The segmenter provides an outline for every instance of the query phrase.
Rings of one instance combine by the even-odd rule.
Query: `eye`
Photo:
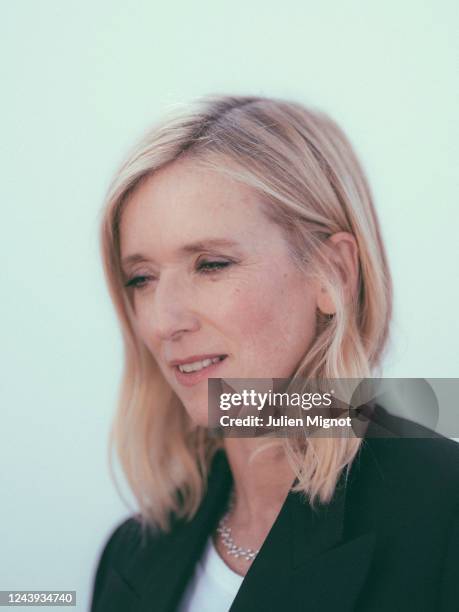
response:
[[[125,287],[127,288],[132,287],[135,289],[140,289],[145,287],[148,280],[154,280],[154,277],[148,276],[136,276],[131,279],[125,283]]]
[[[232,262],[226,261],[200,261],[197,268],[199,272],[204,274],[209,273],[223,269],[231,265]]]
[[[200,261],[197,266],[197,271],[201,274],[209,274],[223,269],[231,265],[234,262],[226,261]],[[138,275],[128,280],[124,286],[127,288],[131,288],[140,290],[146,287],[149,282],[157,280],[155,277],[147,275]]]

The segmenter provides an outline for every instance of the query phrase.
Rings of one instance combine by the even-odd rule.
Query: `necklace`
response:
[[[224,516],[220,520],[216,531],[220,536],[223,545],[227,548],[227,552],[237,558],[241,557],[248,561],[253,560],[260,550],[253,550],[250,548],[244,548],[236,545],[231,535],[232,531],[230,527],[227,524],[229,516],[234,506],[234,489],[233,489],[228,509]]]

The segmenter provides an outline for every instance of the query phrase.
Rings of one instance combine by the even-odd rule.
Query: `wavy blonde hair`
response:
[[[120,218],[133,190],[157,170],[183,156],[190,156],[199,163],[224,173],[254,189],[265,204],[264,211],[285,233],[294,260],[312,276],[318,278],[334,300],[336,312],[332,317],[318,312],[315,338],[293,376],[319,379],[371,377],[380,365],[387,340],[392,309],[392,283],[380,228],[367,179],[349,141],[336,123],[323,113],[292,102],[264,97],[208,96],[153,127],[131,152],[116,174],[109,188],[101,220],[101,253],[109,290],[118,315],[124,340],[124,365],[117,411],[111,430],[109,448],[110,468],[114,444],[125,475],[138,503],[142,525],[166,531],[170,529],[172,516],[191,520],[202,500],[213,455],[223,444],[221,438],[210,436],[205,428],[192,424],[180,401],[163,377],[153,357],[134,331],[134,314],[124,286],[120,258]],[[349,468],[360,447],[361,439],[343,437],[309,438],[302,444],[290,437],[281,442],[298,478],[292,490],[303,492],[311,504],[330,501],[343,468]],[[350,232],[356,238],[359,254],[358,290],[351,301],[345,299],[341,277],[327,249],[326,239],[338,231]]]

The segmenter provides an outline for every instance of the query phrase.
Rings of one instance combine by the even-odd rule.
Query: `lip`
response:
[[[182,359],[177,359],[169,361],[169,365],[173,367],[176,366],[191,363],[198,361],[202,361],[206,359],[212,359],[216,357],[222,356],[225,354],[215,353],[213,354],[193,355],[189,357]]]
[[[180,371],[177,364],[173,367],[176,378],[179,383],[187,387],[191,387],[208,378],[226,361],[226,355],[224,359],[210,365],[198,371],[189,373],[184,373]],[[193,361],[199,361],[208,358],[217,357],[220,355],[216,354],[211,357],[206,357],[199,359],[194,358],[187,361],[181,361],[178,363],[189,363]]]

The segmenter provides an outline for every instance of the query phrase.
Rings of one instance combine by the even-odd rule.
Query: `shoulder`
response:
[[[422,425],[398,416],[393,415],[377,404],[375,409],[370,418],[369,436],[364,438],[361,449],[361,454],[365,455],[369,461],[377,463],[380,468],[382,476],[389,482],[399,483],[406,487],[411,484],[414,488],[418,485],[431,491],[442,491],[449,497],[457,497],[459,493],[459,444],[453,440],[446,437]]]
[[[128,553],[128,551],[136,548],[140,540],[141,527],[137,515],[133,515],[115,526],[106,538],[102,546],[102,551],[99,556],[96,569],[93,585],[92,601],[91,610],[95,609],[99,595],[106,580],[110,568],[117,565],[121,557]]]
[[[134,548],[139,544],[141,531],[141,525],[138,515],[132,515],[113,527],[107,538],[104,551],[113,556],[117,556],[120,550],[128,548]]]
[[[100,558],[100,564],[107,563],[111,563],[122,566],[125,559],[132,559],[134,555],[152,547],[160,547],[164,540],[173,536],[180,521],[174,520],[172,524],[172,528],[170,532],[165,532],[145,525],[141,520],[140,514],[134,514],[122,521],[113,528],[106,539],[103,548]]]
[[[439,436],[420,438],[384,438],[364,439],[361,450],[357,458],[357,481],[361,480],[363,487],[369,487],[381,508],[392,509],[400,516],[435,516],[438,521],[449,521],[452,516],[459,516],[459,444],[447,438]],[[362,491],[362,498],[367,494]]]
[[[120,576],[133,575],[134,579],[128,586],[135,588],[135,577],[138,572],[132,564],[142,557],[142,553],[148,550],[150,552],[161,545],[162,541],[169,535],[160,531],[154,531],[150,528],[144,528],[138,513],[123,520],[112,529],[102,545],[102,550],[99,556],[93,582],[93,586],[91,610],[95,610],[100,596],[110,578],[114,573]]]

